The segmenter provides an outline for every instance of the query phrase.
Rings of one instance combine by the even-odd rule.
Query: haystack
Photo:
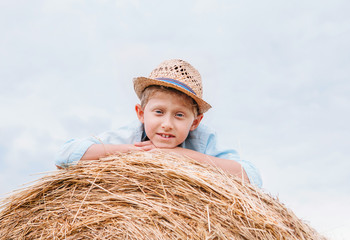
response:
[[[171,154],[143,152],[135,152],[127,154],[112,156],[96,161],[85,161],[64,170],[59,170],[41,178],[26,188],[17,191],[2,201],[0,208],[0,239],[157,239],[265,239],[325,239],[300,219],[276,199],[249,184],[240,181],[212,167],[202,165],[190,159]]]

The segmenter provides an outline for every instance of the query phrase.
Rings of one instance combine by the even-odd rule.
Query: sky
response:
[[[54,162],[56,153],[66,140],[94,135],[122,126],[136,119],[134,105],[139,102],[133,90],[132,79],[138,76],[147,76],[162,60],[179,58],[189,62],[201,72],[204,88],[204,97],[213,107],[205,116],[203,122],[217,130],[220,146],[238,149],[241,157],[254,163],[262,174],[265,192],[277,197],[300,218],[333,240],[346,239],[350,236],[349,204],[350,200],[350,155],[349,150],[350,94],[350,14],[350,2],[343,0],[278,1],[196,0],[160,1],[123,0],[109,1],[66,0],[52,1],[0,0],[0,197],[4,196],[26,183],[37,179],[47,172],[55,170]]]

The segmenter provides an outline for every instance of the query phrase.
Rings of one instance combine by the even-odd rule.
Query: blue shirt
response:
[[[143,124],[137,121],[113,131],[107,131],[97,136],[93,136],[81,139],[72,139],[65,143],[59,152],[56,159],[56,165],[63,167],[66,167],[79,161],[85,153],[88,148],[93,144],[131,144],[142,141],[144,134],[144,129]],[[236,150],[230,149],[220,149],[217,145],[217,140],[215,132],[207,126],[201,124],[193,131],[191,131],[186,139],[181,145],[181,147],[216,157],[226,159],[233,160],[241,164],[247,175],[251,183],[259,187],[263,186],[260,174],[258,170],[251,162],[240,159],[239,155]]]

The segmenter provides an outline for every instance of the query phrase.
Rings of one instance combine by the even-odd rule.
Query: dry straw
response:
[[[112,156],[99,161],[86,161],[65,170],[59,170],[38,180],[33,184],[14,193],[2,201],[0,208],[0,239],[149,239],[298,239],[324,239],[315,230],[299,219],[288,209],[276,199],[249,184],[245,184],[211,167],[201,165],[187,158],[162,153],[134,152],[134,153]]]

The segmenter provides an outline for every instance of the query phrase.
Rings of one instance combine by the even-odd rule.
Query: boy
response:
[[[139,77],[134,79],[134,89],[142,104],[136,104],[135,109],[139,122],[128,125],[115,131],[106,132],[96,137],[91,137],[79,140],[70,140],[62,148],[55,163],[59,168],[66,167],[79,160],[93,160],[117,152],[127,152],[137,150],[149,151],[153,149],[159,149],[165,152],[172,152],[189,157],[200,162],[216,166],[259,187],[262,185],[258,170],[249,162],[240,159],[235,150],[219,150],[216,145],[216,136],[212,130],[200,123],[205,112],[212,107],[202,99],[202,83],[200,74],[193,66],[182,60],[175,59],[162,62],[157,68],[152,71],[149,77]]]

